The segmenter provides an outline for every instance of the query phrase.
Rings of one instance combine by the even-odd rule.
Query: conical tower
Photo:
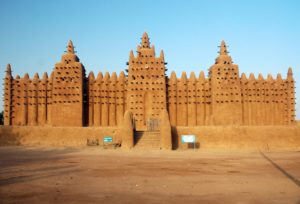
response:
[[[144,48],[150,48],[150,41],[147,33],[145,31],[141,39],[141,47]]]

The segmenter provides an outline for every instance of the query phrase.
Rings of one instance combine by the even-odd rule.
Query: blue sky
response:
[[[6,64],[11,63],[14,75],[18,74],[22,76],[27,72],[32,77],[36,71],[41,77],[44,71],[51,73],[55,63],[59,61],[69,39],[72,39],[79,57],[86,68],[87,72],[91,71],[95,73],[109,71],[119,72],[125,69],[130,49],[135,50],[144,31],[148,32],[151,41],[155,46],[157,55],[163,48],[168,65],[169,73],[174,70],[179,76],[182,71],[190,72],[194,71],[198,75],[202,69],[207,75],[207,69],[214,63],[220,42],[224,39],[229,47],[230,53],[235,63],[239,65],[240,73],[244,72],[248,75],[252,72],[257,76],[260,72],[266,77],[268,73],[272,73],[275,78],[276,73],[281,73],[285,79],[289,65],[293,68],[295,81],[299,82],[300,56],[300,1],[284,0],[280,1],[272,0],[232,1],[168,0],[135,1],[131,0],[98,0],[93,1],[65,0],[28,0],[24,1],[12,0],[0,0],[0,69],[1,67],[0,78],[3,79]],[[300,118],[299,88],[297,88],[297,118]],[[3,110],[3,105],[1,100],[0,110]],[[1,96],[3,93],[3,87],[1,87]]]

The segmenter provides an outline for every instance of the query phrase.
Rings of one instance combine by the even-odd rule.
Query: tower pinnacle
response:
[[[11,65],[9,64],[7,64],[6,71],[6,75],[7,75],[11,76],[12,72],[11,69]]]
[[[75,53],[73,44],[71,40],[70,40],[67,46],[67,53],[75,54],[73,53]]]
[[[219,51],[220,55],[227,55],[228,54],[227,47],[224,40],[221,41],[220,49],[220,53]]]
[[[142,37],[141,46],[143,48],[150,48],[150,43],[148,35],[145,31]]]
[[[287,80],[292,81],[293,81],[293,72],[291,67],[289,67],[287,75]]]

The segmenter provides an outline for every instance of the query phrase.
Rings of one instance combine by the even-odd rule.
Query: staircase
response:
[[[160,149],[160,132],[158,131],[136,131],[134,135],[134,148],[139,149]]]

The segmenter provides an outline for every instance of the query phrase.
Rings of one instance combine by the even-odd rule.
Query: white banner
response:
[[[195,135],[181,135],[182,141],[182,143],[195,143],[196,139],[195,140]]]

